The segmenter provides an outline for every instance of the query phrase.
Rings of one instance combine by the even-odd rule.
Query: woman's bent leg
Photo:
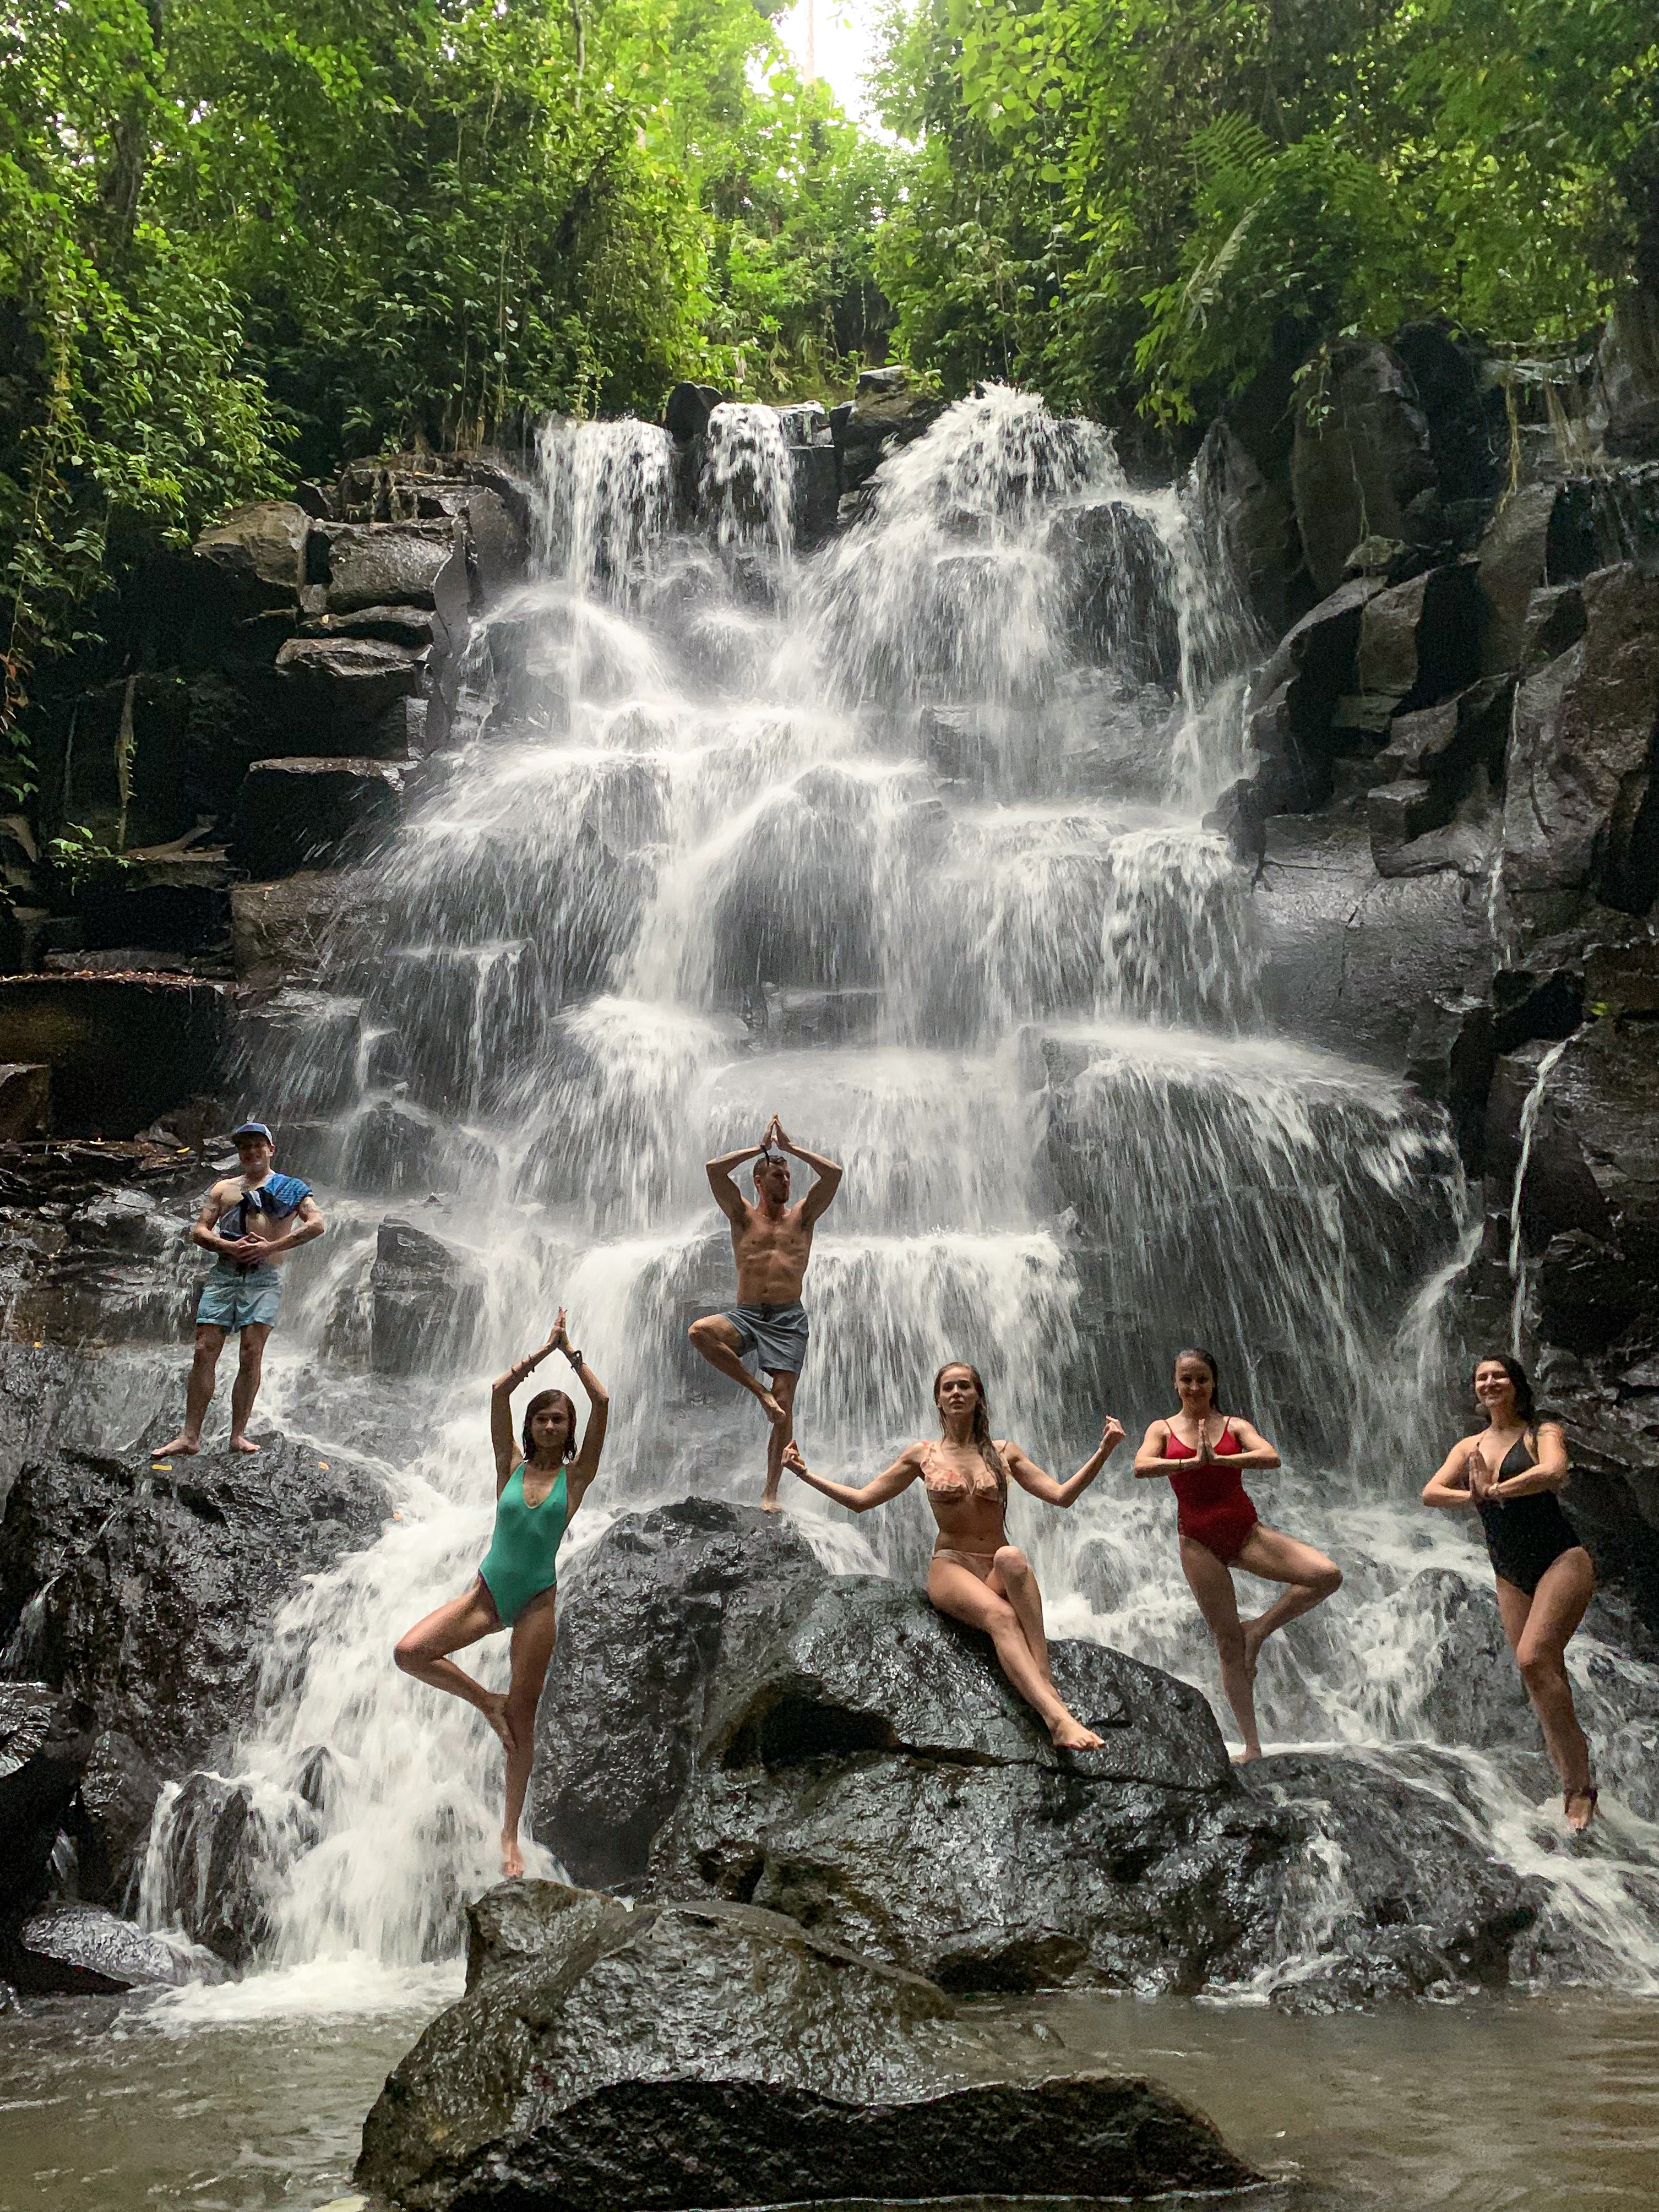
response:
[[[990,1636],[1000,1666],[1022,1698],[1041,1716],[1056,1745],[1077,1748],[1098,1747],[1102,1740],[1075,1719],[1033,1662],[1023,1626],[1011,1602],[965,1567],[935,1558],[930,1571],[927,1594],[938,1609]]]
[[[406,1632],[395,1647],[394,1657],[398,1668],[478,1708],[510,1752],[514,1746],[504,1693],[489,1692],[447,1656],[500,1630],[502,1626],[487,1587],[480,1577],[470,1592],[438,1607]]]
[[[503,1876],[520,1877],[525,1869],[518,1833],[535,1753],[535,1727],[538,1704],[556,1640],[555,1592],[550,1589],[532,1601],[516,1620],[512,1629],[512,1678],[507,1698],[507,1715],[511,1732],[507,1751],[505,1809],[501,1840]]]
[[[1246,1664],[1253,1680],[1261,1644],[1276,1631],[1325,1601],[1342,1586],[1341,1569],[1315,1547],[1258,1522],[1247,1537],[1234,1563],[1255,1577],[1291,1585],[1283,1595],[1258,1617],[1243,1624]]]
[[[1197,1539],[1184,1535],[1179,1540],[1182,1567],[1217,1648],[1224,1690],[1241,1733],[1246,1761],[1261,1756],[1253,1691],[1253,1668],[1247,1660],[1244,1632],[1239,1620],[1233,1583],[1228,1566]]]
[[[1014,1546],[1004,1546],[996,1552],[988,1587],[1006,1596],[1018,1620],[1032,1660],[1044,1682],[1052,1689],[1052,1675],[1048,1658],[1040,1588],[1024,1553]]]
[[[1558,1558],[1540,1577],[1530,1600],[1514,1586],[1498,1580],[1500,1604],[1518,1668],[1565,1793],[1571,1799],[1585,1800],[1582,1819],[1572,1822],[1577,1827],[1587,1826],[1592,1812],[1587,1796],[1591,1780],[1589,1748],[1577,1716],[1565,1662],[1565,1646],[1581,1621],[1595,1588],[1594,1565],[1583,1547],[1576,1547]]]

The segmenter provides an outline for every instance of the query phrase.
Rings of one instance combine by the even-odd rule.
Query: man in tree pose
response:
[[[264,1122],[246,1121],[234,1132],[241,1174],[214,1183],[190,1231],[191,1241],[217,1256],[199,1298],[184,1427],[153,1456],[195,1455],[200,1449],[203,1421],[214,1393],[216,1368],[228,1332],[240,1333],[239,1364],[232,1395],[231,1449],[249,1455],[258,1449],[246,1433],[261,1380],[263,1352],[279,1310],[282,1285],[279,1266],[295,1249],[325,1233],[325,1224],[307,1182],[272,1172],[272,1133]]]
[[[761,1143],[740,1148],[706,1164],[714,1197],[730,1223],[738,1278],[738,1304],[692,1322],[689,1333],[694,1346],[710,1364],[757,1397],[771,1425],[762,1505],[767,1510],[779,1510],[778,1492],[783,1452],[792,1437],[794,1396],[807,1346],[810,1324],[800,1298],[815,1226],[836,1196],[844,1171],[839,1165],[792,1144],[775,1114]],[[811,1168],[817,1178],[802,1200],[791,1206],[788,1155]],[[755,1201],[747,1203],[732,1179],[733,1169],[754,1158]],[[744,1364],[750,1354],[766,1384]]]

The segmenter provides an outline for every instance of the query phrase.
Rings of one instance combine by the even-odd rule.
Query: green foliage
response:
[[[1063,403],[1109,413],[1134,405],[1167,422],[1185,418],[1248,379],[1285,334],[1355,325],[1387,330],[1411,315],[1441,313],[1497,341],[1561,341],[1593,325],[1630,253],[1652,191],[1659,45],[1651,9],[1622,0],[896,0],[877,80],[888,124],[919,142],[906,179],[907,204],[878,238],[878,264],[910,357],[935,362],[955,388],[986,373],[1027,375]]]
[[[407,444],[464,447],[550,410],[655,412],[678,378],[719,380],[750,396],[781,396],[840,377],[882,319],[869,243],[891,163],[785,64],[766,10],[747,0],[5,0],[0,16],[0,653],[6,731],[27,705],[32,671],[87,637],[130,549],[187,539],[215,514],[356,453]],[[23,796],[33,775],[23,750],[0,757],[0,788]]]

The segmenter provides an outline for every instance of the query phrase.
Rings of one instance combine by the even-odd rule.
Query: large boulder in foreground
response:
[[[958,1994],[1073,1984],[1190,1990],[1243,1984],[1300,2002],[1343,2003],[1504,1978],[1514,1933],[1538,1917],[1539,1893],[1495,1856],[1480,1824],[1451,1800],[1442,1776],[1389,1761],[1390,1850],[1364,1849],[1364,1790],[1340,1755],[1313,1755],[1293,1791],[1261,1768],[1235,1774],[1208,1704],[1192,1686],[1098,1644],[1054,1641],[1050,1657],[1060,1695],[1104,1737],[1099,1751],[1061,1753],[1005,1680],[985,1640],[935,1613],[920,1591],[884,1577],[831,1576],[786,1521],[695,1498],[617,1522],[573,1574],[539,1726],[536,1833],[566,1864],[644,1896],[757,1905]]]
[[[156,1468],[67,1451],[52,1452],[22,1468],[0,1521],[0,1641],[16,1636],[18,1658],[41,1680],[82,1699],[164,1773],[177,1774],[198,1762],[250,1714],[276,1612],[302,1580],[378,1534],[386,1506],[380,1485],[364,1470],[273,1436],[252,1459],[215,1451]]]
[[[964,2196],[1128,2197],[1247,2187],[1257,2179],[1205,2121],[1152,2081],[1100,2073],[1032,2081],[1008,2079],[989,2042],[937,1986],[811,1935],[784,1917],[739,1906],[647,1905],[630,1911],[606,1897],[528,1881],[490,1893],[473,1911],[467,1994],[434,2022],[389,2080],[365,2125],[358,2184],[409,2212],[556,2203],[571,2212]]]

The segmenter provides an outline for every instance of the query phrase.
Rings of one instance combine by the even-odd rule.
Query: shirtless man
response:
[[[695,1347],[710,1364],[757,1397],[771,1425],[762,1507],[776,1511],[784,1449],[792,1439],[794,1396],[807,1346],[809,1324],[800,1297],[816,1224],[833,1201],[844,1172],[839,1165],[792,1144],[775,1115],[762,1141],[707,1163],[707,1170],[715,1201],[730,1222],[738,1277],[738,1302],[732,1309],[694,1321],[688,1333]],[[790,1205],[790,1170],[786,1154],[805,1162],[817,1178],[802,1201]],[[755,1202],[747,1203],[732,1179],[732,1169],[754,1158]],[[769,1379],[765,1385],[743,1362],[750,1354]]]
[[[185,1424],[179,1433],[152,1456],[193,1455],[200,1450],[203,1422],[214,1392],[217,1364],[228,1332],[240,1334],[239,1364],[232,1396],[231,1449],[247,1455],[259,1449],[246,1433],[261,1380],[263,1351],[277,1315],[281,1295],[280,1265],[296,1248],[325,1233],[324,1219],[305,1182],[271,1172],[274,1147],[271,1132],[264,1122],[247,1121],[233,1132],[241,1173],[214,1183],[189,1233],[192,1243],[217,1255],[198,1302]]]

